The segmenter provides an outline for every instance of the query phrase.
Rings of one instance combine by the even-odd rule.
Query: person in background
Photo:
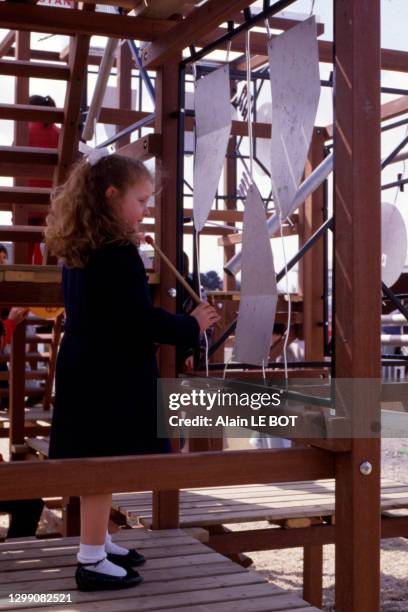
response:
[[[0,244],[0,265],[6,265],[8,262],[8,252],[6,247],[2,244]]]
[[[29,122],[28,131],[28,146],[38,148],[43,148],[58,149],[60,130],[55,124],[46,122]],[[29,248],[29,264],[41,265],[43,258],[40,243],[30,243]],[[51,107],[56,107],[55,101],[50,96],[32,95],[29,99],[29,105]],[[28,181],[29,187],[53,188],[53,181],[49,179],[41,179],[33,178]],[[28,220],[29,225],[44,225],[45,221],[45,215],[41,213],[29,213]]]

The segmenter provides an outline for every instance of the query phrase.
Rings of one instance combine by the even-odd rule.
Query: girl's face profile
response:
[[[149,205],[153,194],[154,188],[152,182],[145,178],[143,181],[139,181],[127,188],[123,195],[119,195],[118,204],[122,215],[125,221],[134,227],[143,220],[145,216],[149,215]],[[117,192],[117,191],[113,186],[107,189],[107,195],[109,198],[111,188]]]

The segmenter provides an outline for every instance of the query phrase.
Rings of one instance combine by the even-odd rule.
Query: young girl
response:
[[[54,192],[47,221],[46,242],[50,252],[63,260],[63,285],[66,314],[65,334],[59,351],[56,374],[56,395],[50,442],[49,458],[94,457],[169,452],[169,440],[158,439],[156,433],[156,385],[158,374],[155,353],[155,343],[191,346],[198,342],[199,334],[220,319],[215,310],[208,304],[200,304],[190,315],[174,315],[152,306],[144,267],[137,249],[139,224],[148,210],[147,205],[154,191],[153,179],[146,167],[139,161],[113,154],[105,156],[95,162],[83,160],[76,166],[65,184]],[[107,531],[111,502],[111,494],[81,496],[81,532],[76,579],[79,590],[93,590],[125,588],[138,584],[142,579],[132,567],[145,561],[135,550],[129,551],[113,543]]]

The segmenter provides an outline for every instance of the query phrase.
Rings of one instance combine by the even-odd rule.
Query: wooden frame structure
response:
[[[154,154],[158,168],[166,168],[163,188],[156,206],[155,227],[157,242],[176,265],[179,251],[177,243],[181,234],[177,173],[182,161],[177,147],[181,117],[177,87],[182,49],[191,45],[202,46],[218,39],[217,48],[226,48],[224,21],[234,20],[240,10],[248,7],[250,0],[210,0],[190,12],[182,22],[145,16],[92,14],[92,19],[84,12],[94,10],[92,5],[66,11],[24,3],[0,2],[0,26],[17,30],[1,42],[1,51],[14,59],[0,59],[0,73],[17,76],[16,105],[12,108],[0,108],[0,117],[29,120],[37,117],[62,118],[64,126],[58,151],[27,150],[24,127],[17,129],[14,148],[0,154],[0,176],[53,176],[57,184],[64,179],[77,150],[84,76],[87,63],[98,65],[101,57],[88,56],[90,35],[136,38],[150,43],[143,49],[144,68],[157,70],[156,87],[155,134],[129,144],[125,136],[120,141],[126,152],[143,159]],[[329,478],[336,477],[336,524],[333,530],[336,544],[336,609],[340,612],[374,612],[379,609],[380,543],[380,440],[366,439],[314,441],[308,448],[264,451],[212,452],[126,458],[15,462],[0,466],[0,499],[14,499],[33,496],[61,496],[154,489],[154,528],[178,528],[178,488]],[[390,117],[408,109],[405,99],[386,110],[380,108],[380,68],[408,71],[407,53],[380,49],[380,0],[365,3],[352,0],[338,0],[334,1],[335,57],[332,43],[319,41],[320,60],[334,63],[336,78],[334,137],[335,163],[334,209],[335,279],[335,375],[340,378],[380,379],[380,121],[386,111]],[[321,265],[320,246],[309,252],[303,266],[304,324],[307,360],[322,360],[321,276],[317,282],[311,272]],[[28,78],[34,76],[69,81],[64,108],[47,112],[27,106]],[[20,330],[13,339],[11,369],[12,444],[22,444],[25,439],[20,379],[24,376],[24,355]],[[55,60],[53,54],[30,49],[25,33],[31,31],[72,34],[68,65],[31,64],[30,59]],[[1,207],[12,207],[15,226],[26,226],[27,204],[44,205],[49,192],[16,185],[0,191]],[[26,284],[7,288],[0,297],[1,304],[60,303],[57,283]],[[321,190],[308,201],[299,221],[305,242],[321,223]],[[99,120],[123,126],[147,117],[148,112],[104,108]],[[176,304],[168,293],[175,281],[166,268],[159,266],[160,281],[156,301],[173,312]],[[129,81],[131,58],[122,50],[119,59],[121,103],[129,108]],[[379,420],[379,397],[356,396],[352,398],[354,419],[369,409],[374,420]],[[163,376],[176,376],[175,351],[169,347],[160,349],[160,365]],[[310,160],[312,168],[321,160],[325,136],[316,129]],[[24,247],[27,236],[22,227],[11,228],[11,239],[22,242],[15,261],[24,263]],[[252,51],[258,56],[265,55],[266,35],[258,32],[252,38]],[[264,2],[274,13],[290,5],[292,0],[281,0],[274,3]],[[228,194],[236,181],[233,165],[229,161],[227,174]],[[232,42],[232,50],[246,51],[241,32]],[[233,135],[247,134],[246,124],[234,122]],[[267,125],[254,125],[255,135],[269,134]],[[309,549],[311,568],[319,553],[311,545]],[[366,476],[360,468],[365,461],[370,463],[373,471]],[[133,8],[133,1],[108,3]],[[232,253],[233,245],[227,244],[226,258]],[[314,577],[310,576],[312,600]],[[13,410],[20,415],[13,421]],[[186,128],[192,127],[187,117]]]

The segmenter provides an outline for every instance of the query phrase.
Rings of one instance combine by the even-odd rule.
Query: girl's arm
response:
[[[146,340],[151,342],[189,347],[197,345],[199,341],[200,329],[198,322],[193,316],[180,314],[174,315],[161,308],[153,306],[147,281],[145,269],[136,248],[132,245],[126,245],[108,249],[104,255],[93,269],[92,277],[98,285],[97,291],[109,292],[108,303],[109,310],[121,311],[120,322],[123,327],[123,333],[137,334],[141,341]]]

